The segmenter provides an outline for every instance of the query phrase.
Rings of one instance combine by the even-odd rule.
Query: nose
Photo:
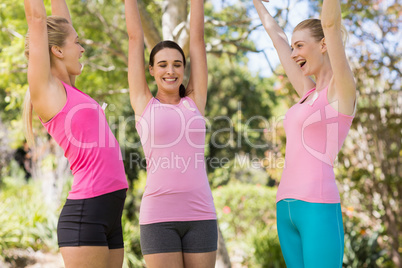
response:
[[[174,66],[172,65],[168,65],[167,71],[169,74],[173,74],[174,72]]]
[[[81,45],[80,44],[81,49],[81,53],[84,53],[85,52],[85,48]]]
[[[290,57],[292,57],[290,58],[294,60],[296,58],[297,54],[296,50],[294,49],[292,49]]]

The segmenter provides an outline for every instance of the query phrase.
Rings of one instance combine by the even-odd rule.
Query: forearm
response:
[[[299,95],[301,97],[304,93],[306,88],[310,89],[314,84],[308,77],[304,77],[301,71],[299,66],[295,63],[291,57],[292,52],[286,35],[282,29],[279,26],[273,17],[269,13],[261,1],[262,0],[253,0],[253,2],[264,27],[270,37],[277,52],[281,63],[289,80]]]
[[[72,22],[70,14],[65,0],[51,0],[51,3],[52,15],[60,16],[66,18],[72,25]]]
[[[47,15],[46,14],[45,6],[44,5],[43,0],[24,0],[25,12],[28,24],[29,26],[33,21],[34,20],[46,20]]]
[[[130,40],[134,39],[138,40],[142,40],[143,43],[144,41],[144,35],[141,22],[140,15],[138,9],[138,7],[137,0],[125,0],[125,12],[126,22],[127,32]]]
[[[259,16],[262,23],[266,31],[271,39],[276,50],[278,54],[280,60],[286,72],[290,71],[288,66],[292,66],[295,64],[291,60],[291,51],[286,34],[284,32],[267,10],[261,1],[262,0],[253,0],[254,4]]]
[[[203,0],[191,0],[190,27],[190,44],[192,43],[200,41],[204,44],[204,4]],[[190,47],[191,49],[191,44]]]
[[[288,47],[289,47],[288,39],[287,38],[285,33],[284,32],[277,23],[267,10],[261,1],[262,0],[253,0],[254,5],[256,9],[262,23],[266,31],[270,37],[274,45],[277,49],[284,45]]]
[[[340,28],[341,24],[341,10],[340,1],[338,0],[324,0],[322,9],[321,18],[322,27],[324,28],[328,28],[335,27]]]

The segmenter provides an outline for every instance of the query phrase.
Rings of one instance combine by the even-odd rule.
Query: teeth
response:
[[[171,79],[165,78],[165,81],[171,82],[176,81],[176,78]]]
[[[303,67],[306,62],[307,61],[299,61],[298,63],[300,67]]]

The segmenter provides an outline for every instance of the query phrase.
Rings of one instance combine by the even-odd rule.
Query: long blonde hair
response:
[[[66,27],[67,24],[69,24],[68,20],[62,17],[58,16],[49,16],[47,19],[48,46],[49,50],[49,55],[51,55],[51,47],[56,46],[63,47],[66,39],[69,33]],[[23,113],[24,133],[28,143],[30,146],[34,146],[35,144],[32,125],[32,115],[33,107],[31,101],[29,87],[25,95],[23,107]],[[25,56],[29,59],[29,32],[28,32],[25,39]]]

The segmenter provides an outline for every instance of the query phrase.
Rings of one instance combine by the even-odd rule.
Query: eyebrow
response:
[[[296,43],[305,42],[303,40],[299,40],[295,42],[292,44],[294,45],[298,44]]]
[[[167,63],[167,61],[166,60],[162,60],[162,61],[157,62],[157,64],[163,63]],[[182,61],[180,60],[176,60],[173,62],[178,63],[182,63]]]

